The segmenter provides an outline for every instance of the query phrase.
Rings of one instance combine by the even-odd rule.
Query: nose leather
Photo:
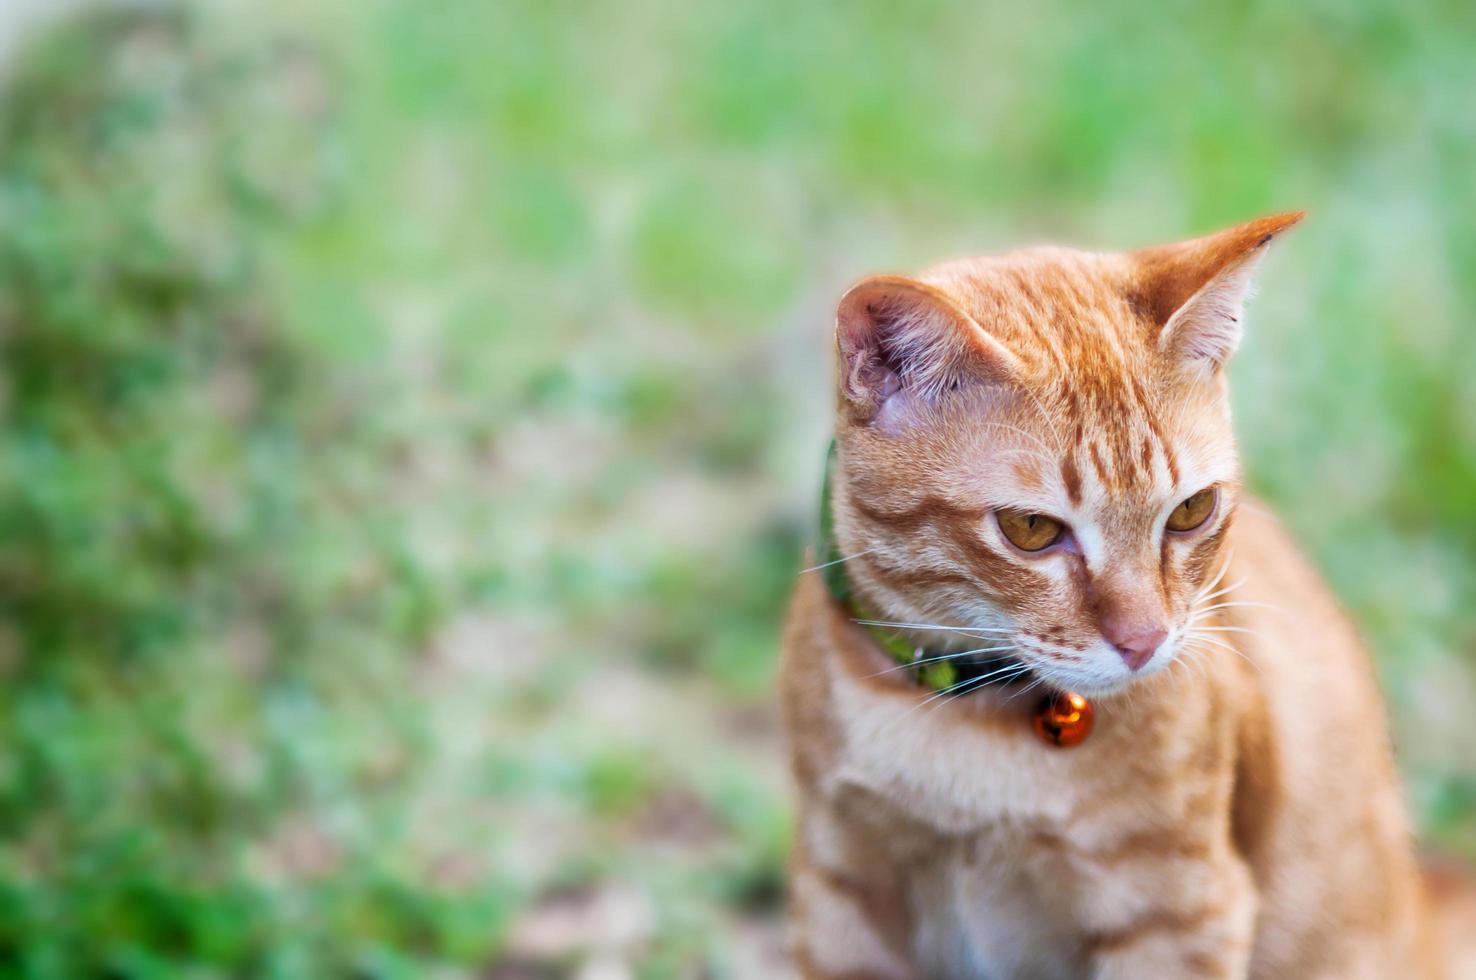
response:
[[[1136,672],[1145,667],[1168,635],[1166,623],[1167,612],[1160,598],[1153,592],[1118,575],[1114,578],[1090,582],[1088,600],[1093,609],[1100,634],[1116,651],[1130,670]]]
[[[1149,626],[1116,630],[1103,629],[1104,635],[1116,650],[1130,670],[1137,672],[1150,660],[1154,653],[1166,638],[1168,632],[1160,626]]]

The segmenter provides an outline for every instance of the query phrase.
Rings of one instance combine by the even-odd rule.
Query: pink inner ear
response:
[[[885,405],[905,395],[911,407],[931,402],[970,379],[1008,373],[1016,364],[1014,357],[976,324],[944,291],[932,285],[903,277],[881,276],[863,281],[845,295],[838,310],[837,339],[844,366],[844,396],[864,417],[871,418]]]
[[[896,373],[889,370],[886,374],[881,391],[882,398],[889,398],[902,390],[901,380]]]
[[[889,387],[897,387],[901,383],[887,367],[881,355],[880,346],[872,335],[874,328],[868,318],[864,326],[842,319],[837,322],[837,342],[842,358],[844,371],[843,384],[846,395],[854,401],[885,396],[884,391]]]
[[[1223,365],[1235,352],[1241,341],[1243,306],[1251,291],[1255,268],[1259,263],[1260,252],[1256,251],[1206,285],[1171,316],[1160,335],[1159,348],[1182,361],[1208,362],[1215,366]]]
[[[879,356],[886,370],[897,380],[899,387],[906,388],[925,400],[934,400],[956,382],[963,367],[960,356],[963,336],[960,325],[944,310],[913,297],[884,297],[870,305],[877,328]]]
[[[1263,218],[1197,239],[1148,249],[1131,254],[1135,278],[1134,295],[1154,323],[1160,325],[1159,348],[1186,363],[1221,365],[1236,351],[1241,335],[1240,318],[1260,256],[1276,234],[1300,221],[1305,212],[1289,212]]]
[[[1254,251],[1265,247],[1275,236],[1298,222],[1305,216],[1305,212],[1289,212],[1259,219],[1199,238],[1143,249],[1129,255],[1135,277],[1134,294],[1155,324],[1163,325],[1209,283]]]

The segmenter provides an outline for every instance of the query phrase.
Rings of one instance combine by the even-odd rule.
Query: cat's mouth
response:
[[[1166,643],[1147,660],[1134,669],[1125,665],[1120,657],[1104,644],[1101,650],[1081,661],[1065,663],[1037,656],[1020,658],[1026,665],[1029,673],[1040,679],[1046,685],[1065,691],[1073,691],[1094,697],[1101,697],[1120,693],[1167,668],[1175,659],[1175,646]]]

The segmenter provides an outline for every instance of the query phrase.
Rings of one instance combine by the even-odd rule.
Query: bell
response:
[[[1093,708],[1086,698],[1074,692],[1058,692],[1046,696],[1038,706],[1033,721],[1035,732],[1045,742],[1056,747],[1069,748],[1081,744],[1091,733],[1094,721]]]

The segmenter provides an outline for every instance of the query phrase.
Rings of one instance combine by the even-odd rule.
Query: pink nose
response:
[[[1154,653],[1167,637],[1167,631],[1159,626],[1153,626],[1116,630],[1104,629],[1104,636],[1114,647],[1130,670],[1135,672],[1141,669],[1152,657]]]

